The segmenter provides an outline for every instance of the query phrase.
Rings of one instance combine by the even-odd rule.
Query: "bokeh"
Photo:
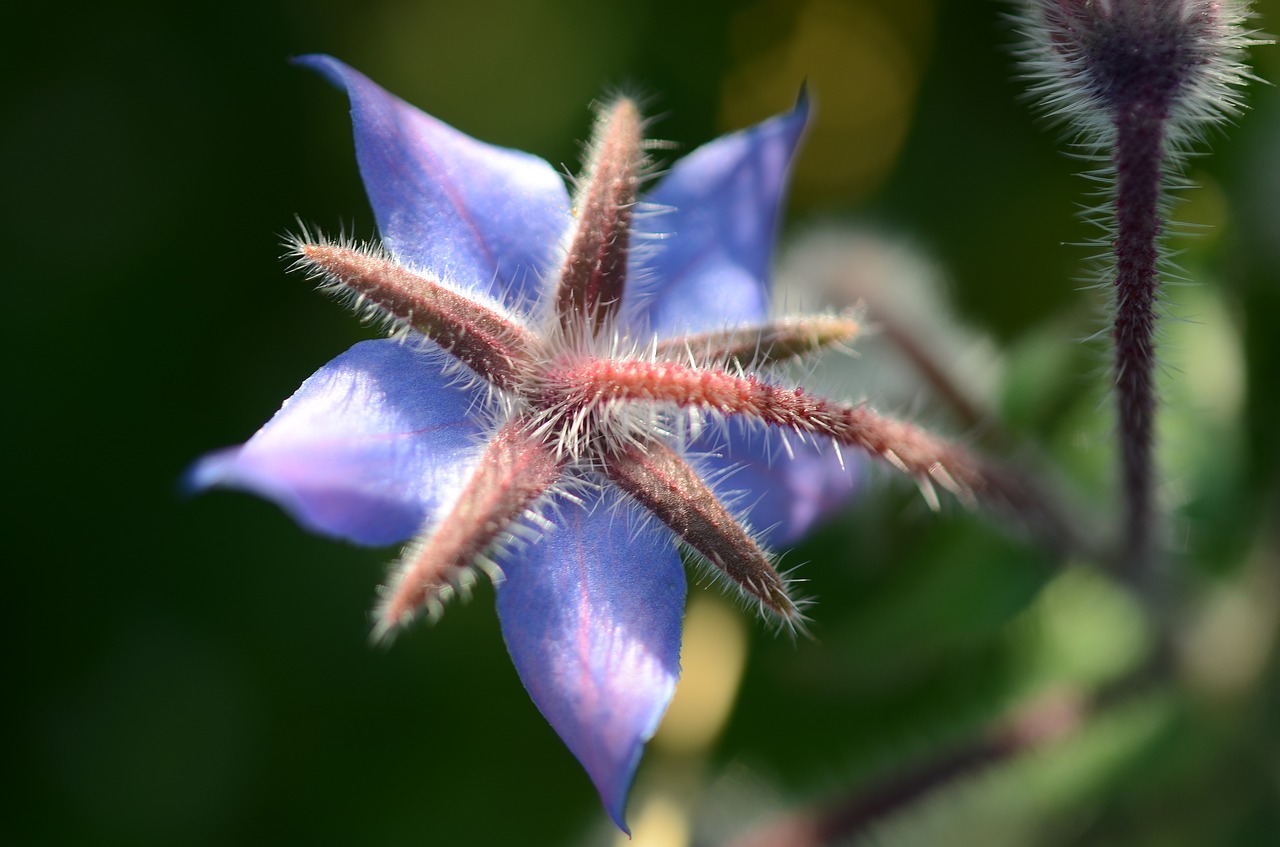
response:
[[[593,99],[620,90],[643,97],[667,156],[787,108],[805,84],[818,103],[783,233],[779,275],[788,307],[839,308],[865,298],[925,339],[985,414],[969,420],[913,372],[883,331],[810,376],[827,388],[919,421],[1034,471],[1068,495],[1102,545],[1116,532],[1110,417],[1100,292],[1083,288],[1091,252],[1077,206],[1098,202],[1059,135],[1027,106],[1009,48],[1016,40],[1000,3],[969,0],[632,0],[231,1],[219,4],[74,4],[7,11],[3,118],[6,437],[5,742],[11,775],[0,827],[8,844],[179,845],[251,844],[611,844],[617,841],[584,774],[529,701],[504,654],[489,587],[386,648],[369,646],[369,610],[393,550],[362,550],[307,535],[270,504],[231,493],[184,498],[178,479],[200,453],[246,439],[317,366],[373,332],[285,267],[281,239],[303,225],[364,238],[375,234],[356,171],[344,98],[286,60],[300,53],[329,52],[459,129],[576,169]],[[847,843],[1237,845],[1275,843],[1280,811],[1280,332],[1280,94],[1260,83],[1245,95],[1251,109],[1210,139],[1212,155],[1193,158],[1177,217],[1199,233],[1170,241],[1188,281],[1168,293],[1160,450],[1175,670],[1089,712],[1080,728],[1024,756],[970,772]],[[1159,624],[1095,562],[1056,558],[1014,527],[950,501],[934,514],[911,484],[872,467],[852,509],[787,556],[816,600],[812,640],[780,638],[706,586],[693,588],[682,690],[640,773],[630,810],[638,847],[727,844],[781,817],[854,794],[980,736],[1018,706],[1046,694],[1085,698],[1140,669]],[[1280,81],[1280,49],[1254,49],[1258,76]],[[1280,2],[1256,2],[1261,29],[1280,33]]]

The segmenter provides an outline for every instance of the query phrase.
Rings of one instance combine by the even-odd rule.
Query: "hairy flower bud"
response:
[[[1046,113],[1079,129],[1085,143],[1104,148],[1113,144],[1116,115],[1135,109],[1164,124],[1164,133],[1169,150],[1180,150],[1201,136],[1204,126],[1219,122],[1241,109],[1240,88],[1253,77],[1242,63],[1244,48],[1257,42],[1243,25],[1248,16],[1247,4],[1236,0],[1023,0],[1019,19],[1025,38],[1020,58]]]
[[[1109,203],[1087,214],[1104,233],[1097,243],[1110,249],[1115,263],[1107,270],[1114,289],[1113,346],[1123,487],[1126,505],[1125,570],[1138,583],[1150,583],[1155,555],[1154,463],[1156,327],[1162,254],[1160,239],[1165,229],[1171,173],[1179,170],[1183,153],[1211,126],[1240,110],[1239,88],[1253,77],[1241,62],[1244,47],[1259,42],[1242,26],[1248,15],[1247,4],[1236,0],[1022,0],[1023,64],[1046,113],[1077,131],[1077,144],[1106,162],[1096,175],[1111,186]]]

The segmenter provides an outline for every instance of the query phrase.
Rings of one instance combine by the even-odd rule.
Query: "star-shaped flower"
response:
[[[793,540],[849,494],[853,475],[830,444],[854,446],[949,487],[965,490],[973,481],[946,468],[945,449],[905,425],[878,418],[866,408],[833,403],[780,383],[777,365],[851,340],[858,326],[848,316],[769,320],[766,281],[779,208],[791,159],[806,124],[807,105],[706,145],[676,163],[641,201],[637,192],[649,169],[637,106],[624,98],[602,109],[573,200],[555,169],[534,156],[477,142],[399,100],[333,58],[312,55],[298,60],[346,91],[351,101],[358,161],[383,240],[380,250],[298,239],[298,263],[395,329],[394,338],[360,343],[315,373],[245,445],[207,456],[191,470],[192,485],[244,488],[277,502],[308,528],[368,545],[411,539],[381,597],[375,632],[387,633],[469,585],[476,567],[498,576],[497,611],[514,665],[536,705],[587,770],[613,820],[623,829],[624,803],[643,745],[658,725],[676,684],[686,581],[678,548],[686,548],[773,619],[795,626],[798,607],[766,549]]]

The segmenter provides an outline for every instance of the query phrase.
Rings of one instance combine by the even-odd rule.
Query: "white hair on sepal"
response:
[[[421,619],[433,624],[441,619],[448,603],[460,592],[469,597],[469,586],[474,583],[474,574],[464,578],[460,574],[471,570],[473,563],[451,568],[441,582],[423,587],[424,595],[422,602],[410,613],[391,618],[388,607],[399,592],[412,567],[412,563],[423,546],[431,541],[429,529],[406,545],[399,556],[391,565],[387,579],[376,588],[376,600],[372,613],[374,624],[370,634],[370,642],[377,644],[390,644],[396,635]]]
[[[403,345],[413,345],[424,357],[424,366],[451,379],[449,384],[476,395],[483,395],[491,402],[501,402],[506,396],[433,341],[416,330],[405,320],[393,315],[370,300],[366,294],[355,292],[304,254],[304,248],[326,246],[352,251],[403,267],[388,250],[377,241],[361,241],[345,234],[345,227],[336,239],[327,238],[312,230],[298,218],[298,233],[284,236],[283,243],[291,260],[290,271],[301,271],[309,279],[318,280],[318,288],[348,306],[363,323],[375,325],[388,338]],[[471,291],[440,284],[473,299],[483,299]],[[484,304],[505,310],[497,301]],[[482,404],[473,402],[472,411]]]
[[[373,611],[374,626],[369,639],[375,643],[389,643],[401,631],[422,619],[433,625],[441,619],[447,606],[456,599],[467,603],[480,575],[485,576],[497,589],[506,578],[501,562],[517,558],[555,532],[561,524],[561,509],[568,507],[585,507],[578,492],[598,485],[579,476],[572,478],[566,476],[541,495],[495,536],[485,548],[469,562],[449,568],[440,583],[423,587],[426,593],[419,607],[395,620],[388,619],[386,606],[398,592],[411,567],[411,563],[426,544],[431,543],[434,530],[443,517],[428,523],[415,539],[406,545],[392,566],[387,580],[377,588],[378,600]],[[447,515],[450,507],[445,507],[440,514]]]
[[[313,231],[299,220],[300,233],[285,236],[283,244],[292,260],[289,270],[303,271],[309,279],[318,280],[319,290],[337,298],[354,311],[363,322],[378,324],[389,336],[412,326],[407,319],[391,314],[372,300],[367,294],[350,290],[349,286],[306,255],[307,248],[328,247],[352,252],[399,268],[485,308],[525,330],[532,330],[523,298],[513,307],[481,288],[452,282],[448,273],[433,269],[426,269],[403,261],[378,240],[358,240],[341,232],[337,238],[329,238]]]
[[[562,399],[557,404],[527,409],[533,420],[531,431],[554,440],[553,448],[557,455],[580,460],[593,449],[592,438],[598,438],[618,449],[638,446],[650,437],[680,443],[686,440],[688,431],[701,427],[700,411],[682,409],[672,402],[656,398],[634,397],[584,396],[573,392],[571,385],[552,372],[533,377],[548,380],[544,394]],[[561,373],[570,374],[575,368],[595,362],[633,361],[660,364],[653,339],[611,332],[570,338],[561,333],[553,334],[554,343],[547,353],[549,359],[559,364]],[[531,383],[529,393],[536,396],[541,386]]]
[[[810,599],[796,594],[794,588],[797,583],[807,581],[794,578],[795,567],[784,571],[777,567],[782,555],[764,545],[763,539],[774,527],[755,528],[748,516],[755,503],[746,503],[751,491],[732,487],[727,482],[743,468],[742,464],[731,463],[712,468],[706,460],[712,458],[725,459],[726,453],[714,451],[685,452],[684,456],[714,496],[763,553],[776,574],[793,611],[789,616],[778,612],[716,565],[690,544],[673,532],[672,537],[684,553],[685,560],[692,564],[701,584],[708,582],[718,585],[739,608],[752,611],[778,632],[786,632],[791,636],[802,635],[808,637],[808,618],[803,612],[813,604]],[[756,500],[765,495],[761,491]],[[646,511],[646,516],[657,519]]]
[[[773,609],[751,590],[760,591],[760,586],[752,584],[746,585],[741,584],[672,532],[686,561],[693,569],[697,586],[715,585],[739,609],[750,611],[777,633],[785,633],[794,640],[797,636],[810,637],[809,624],[811,620],[805,612],[814,604],[812,599],[797,592],[795,586],[808,581],[794,576],[800,566],[783,570],[778,567],[781,557],[772,553],[768,554],[768,559],[790,604],[792,614],[783,614]]]
[[[718,441],[719,451],[731,459],[732,453],[729,442],[730,428],[735,420],[739,423],[739,435],[744,439],[746,449],[753,452],[762,452],[766,463],[772,465],[780,461],[790,461],[796,458],[796,444],[822,450],[828,442],[834,444],[825,433],[817,429],[806,430],[774,425],[747,414],[727,414],[715,409],[702,412],[706,423],[704,441],[714,436]],[[772,384],[786,384],[786,382],[764,379]],[[840,461],[843,467],[844,461],[842,456]]]
[[[611,498],[609,506],[613,513],[614,519],[626,520],[629,540],[634,542],[639,539],[643,532],[658,531],[668,538],[673,547],[677,546],[677,539],[675,533],[658,519],[655,514],[637,504],[624,494]]]
[[[758,534],[754,529],[750,517],[752,511],[761,499],[766,496],[766,492],[759,492],[752,500],[750,488],[732,487],[731,479],[745,468],[744,463],[726,463],[715,469],[709,468],[705,460],[710,454],[688,457],[698,474],[725,508],[753,539],[758,540],[774,527],[766,527]]]
[[[335,297],[353,310],[363,323],[375,325],[387,337],[399,343],[416,345],[418,349],[432,356],[431,368],[452,380],[459,388],[485,397],[487,403],[511,411],[515,402],[512,396],[482,377],[453,355],[413,327],[410,320],[393,314],[372,300],[367,294],[355,291],[306,255],[304,249],[316,247],[335,247],[389,263],[492,311],[518,327],[528,330],[530,322],[522,306],[512,308],[483,291],[473,287],[456,285],[403,263],[377,241],[358,241],[344,235],[336,239],[326,239],[300,223],[300,234],[286,238],[286,245],[294,259],[290,270],[302,270],[309,278],[319,280],[319,290]],[[519,302],[528,305],[527,297]]]
[[[505,304],[503,310],[505,314],[517,316],[520,323],[526,329],[533,330],[541,326],[540,311],[546,302],[554,299],[550,294],[555,291],[553,282],[556,269],[552,267],[539,270],[532,268],[517,268],[507,284],[499,277],[500,269],[495,268],[494,275],[490,282],[490,290],[500,286],[504,287],[511,301],[501,300]],[[531,285],[524,282],[531,278],[535,280]]]
[[[637,229],[637,222],[658,220],[676,211],[676,207],[641,199],[634,206],[631,228],[625,292],[617,316],[619,324],[633,329],[643,334],[650,334],[647,322],[647,313],[657,287],[664,279],[654,271],[655,260],[664,248],[664,242],[674,236],[675,232],[651,231],[641,231]]]
[[[572,466],[545,492],[524,510],[520,518],[522,525],[520,533],[525,544],[534,544],[556,533],[565,522],[566,509],[588,509],[588,502],[594,499],[602,489],[604,482],[593,475],[585,465],[579,463]]]
[[[766,610],[759,615],[767,624],[771,625],[776,633],[785,634],[794,642],[799,637],[810,639],[814,637],[810,627],[812,620],[806,612],[817,602],[815,597],[798,591],[797,586],[808,583],[808,579],[797,576],[797,572],[804,566],[803,562],[787,568],[780,567],[784,554],[779,554],[774,560],[774,567],[792,605],[793,613],[788,617],[778,615]]]
[[[281,246],[286,250],[285,256],[289,261],[288,272],[302,272],[306,278],[317,283],[317,289],[323,293],[332,296],[353,312],[362,323],[386,321],[388,330],[401,323],[381,310],[373,311],[363,295],[349,290],[347,286],[306,255],[305,250],[312,247],[331,247],[350,251],[394,263],[394,259],[379,241],[359,239],[347,234],[345,226],[341,227],[337,237],[330,237],[308,227],[301,219],[297,219],[299,230],[297,234],[288,233],[283,237]]]
[[[421,619],[433,624],[442,618],[447,605],[459,591],[454,583],[461,578],[454,572],[471,570],[472,564],[452,569],[444,581],[424,588],[425,593],[421,604],[409,614],[403,614],[394,619],[390,618],[388,607],[401,588],[411,567],[411,561],[426,539],[420,537],[406,545],[401,554],[392,564],[387,579],[375,589],[376,599],[371,615],[374,623],[369,638],[372,644],[389,645],[399,633]]]
[[[592,99],[588,106],[594,113],[593,133],[607,121],[608,114],[614,106],[622,101],[630,101],[639,116],[641,137],[637,140],[641,150],[664,149],[676,143],[659,139],[647,139],[643,135],[651,125],[661,119],[662,115],[646,116],[645,113],[654,96],[631,86],[616,85],[600,96]],[[589,175],[589,166],[593,152],[592,139],[578,141],[582,167],[579,172],[565,171],[571,186],[576,188],[578,183]],[[641,172],[638,176],[638,181],[642,182],[650,180],[661,173],[652,158],[646,155],[640,161]]]
[[[588,189],[597,176],[599,166],[605,163],[596,144],[605,140],[601,134],[608,126],[617,106],[629,101],[639,122],[638,127],[641,137],[635,138],[635,146],[628,151],[635,155],[621,170],[631,170],[634,193],[629,204],[616,206],[614,211],[625,209],[633,217],[639,205],[639,195],[642,184],[650,180],[654,172],[652,160],[646,152],[650,148],[641,136],[651,122],[642,115],[643,97],[620,95],[596,99],[591,105],[596,114],[590,139],[580,142],[581,171],[577,173],[567,171],[563,173],[570,191],[570,221],[561,234],[544,290],[553,293],[551,297],[543,298],[543,307],[538,314],[542,324],[550,326],[553,319],[558,322],[554,300],[554,293],[558,290],[559,276],[572,250],[582,224],[582,206]],[[634,235],[634,225],[628,225],[628,235]],[[628,242],[628,253],[634,248],[634,242]],[[628,269],[632,266],[629,258]]]
[[[604,507],[613,525],[618,521],[625,521],[625,527],[629,541],[636,541],[644,532],[657,531],[670,538],[672,546],[677,546],[676,534],[652,512],[622,491],[609,479],[602,469],[591,468],[586,472],[577,476],[577,482],[590,486],[596,504],[591,509]],[[581,508],[586,506],[579,501]]]

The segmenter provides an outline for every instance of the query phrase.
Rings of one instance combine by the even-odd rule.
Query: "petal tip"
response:
[[[617,828],[631,838],[632,832],[625,819],[626,806],[648,737],[638,739],[628,761],[624,762],[603,780],[598,780],[596,774],[588,772],[595,784],[602,803],[611,820]]]
[[[193,497],[209,489],[227,484],[227,470],[241,450],[239,446],[226,448],[204,455],[187,468],[178,479],[177,486],[180,495],[184,497]]]
[[[347,67],[342,63],[330,55],[318,53],[310,53],[297,56],[293,56],[288,60],[290,64],[319,72],[328,77]]]

